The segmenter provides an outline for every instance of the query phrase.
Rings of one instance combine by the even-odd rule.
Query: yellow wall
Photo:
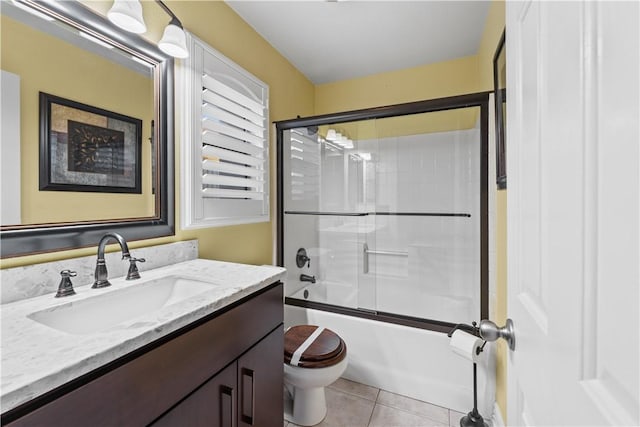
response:
[[[408,69],[372,75],[366,77],[324,84],[316,86],[315,97],[315,114],[322,114],[388,105],[473,93],[479,91],[477,74],[478,64],[476,56],[470,56],[449,61],[424,65]]]
[[[222,1],[166,1],[167,5],[181,20],[185,28],[269,85],[270,95],[270,121],[274,121],[313,115],[314,87],[306,78]],[[180,135],[176,135],[176,236],[134,242],[129,245],[131,249],[183,240],[199,239],[200,257],[253,264],[270,264],[272,260],[272,223],[265,223],[187,231],[180,229],[179,192],[181,178],[179,160]],[[0,261],[0,267],[5,268],[64,259],[95,254],[96,247],[6,259]],[[149,29],[144,36],[155,42],[160,39],[162,31],[170,18],[153,2],[143,2],[145,20]],[[271,133],[271,182],[272,188],[271,205],[275,205],[275,170],[274,166],[275,152],[275,134]],[[96,2],[87,0],[86,4],[104,14],[111,5],[110,1]],[[182,119],[176,116],[178,122]]]
[[[1,17],[1,59],[2,69],[20,76],[21,110],[21,207],[22,223],[29,224],[153,216],[155,208],[154,198],[151,193],[150,146],[147,142],[150,134],[150,122],[153,117],[153,83],[151,78],[104,59],[94,54],[6,17]],[[141,150],[142,168],[142,194],[127,194],[56,191],[39,191],[39,95],[40,91],[142,120]],[[130,101],[123,103],[125,97]]]
[[[454,131],[471,129],[476,125],[479,114],[479,108],[474,107],[451,110],[439,111],[403,116],[390,117],[382,119],[350,122],[333,125],[324,125],[319,128],[320,135],[325,136],[328,129],[333,129],[354,141],[373,139],[382,139],[392,137]]]

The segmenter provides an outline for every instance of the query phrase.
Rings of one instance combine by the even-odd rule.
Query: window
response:
[[[184,129],[182,140],[182,227],[186,229],[269,221],[268,86],[221,54],[189,33],[186,40],[190,48],[190,56],[182,63],[183,87],[182,114]]]

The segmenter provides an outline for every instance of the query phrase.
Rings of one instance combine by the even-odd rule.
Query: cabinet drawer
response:
[[[147,346],[134,358],[127,355],[114,364],[119,365],[100,376],[74,389],[70,384],[60,389],[71,389],[67,393],[12,422],[10,426],[116,426],[147,425],[239,356],[283,322],[283,292],[281,284],[275,284],[245,301],[241,300],[230,308],[206,317]]]

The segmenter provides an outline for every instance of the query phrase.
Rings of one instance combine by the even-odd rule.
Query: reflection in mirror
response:
[[[172,125],[168,102],[172,102],[173,82],[173,61],[140,37],[123,32],[78,2],[30,1],[1,2],[2,126],[2,198],[1,203],[2,257],[97,244],[94,238],[104,230],[121,230],[129,240],[173,234],[172,190],[166,185],[168,177],[172,179],[172,150],[167,150],[167,136]]]

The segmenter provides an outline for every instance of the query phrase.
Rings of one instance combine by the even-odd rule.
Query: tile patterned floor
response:
[[[327,416],[317,427],[458,427],[460,419],[464,414],[438,406],[340,378],[326,389],[326,395],[328,410]],[[283,427],[297,427],[296,425],[285,421]]]

